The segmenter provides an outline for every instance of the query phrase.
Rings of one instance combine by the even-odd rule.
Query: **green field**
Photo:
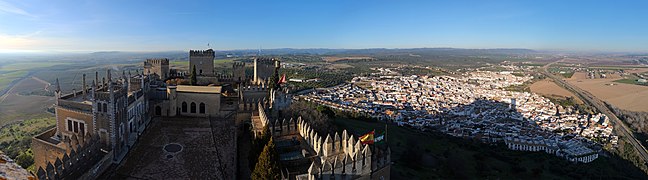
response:
[[[223,64],[232,63],[233,61],[237,59],[238,58],[228,58],[224,59],[218,59],[214,60],[214,64],[216,65]]]
[[[573,76],[574,72],[575,71],[571,71],[561,74],[564,78],[571,78]]]
[[[571,68],[567,67],[557,67],[553,66],[548,69],[551,73],[562,76],[565,78],[571,78],[575,72]],[[560,72],[564,72],[565,73],[560,73]]]
[[[647,68],[644,66],[594,66],[590,67],[587,67],[591,69],[610,70],[624,70],[636,68]]]
[[[648,86],[648,83],[640,83],[636,80],[638,80],[638,78],[627,78],[623,79],[615,80],[614,82],[629,84],[638,85]]]
[[[11,82],[27,75],[27,71],[19,70],[15,70],[17,71],[12,71],[4,73],[2,72],[4,71],[0,71],[0,90],[2,90],[8,86]]]
[[[57,65],[63,65],[68,64],[70,63],[58,62],[48,62],[42,61],[44,62],[26,62],[14,63],[6,65],[0,66],[0,71],[11,71],[28,70],[49,67]]]
[[[509,150],[502,145],[495,146],[435,133],[424,133],[408,128],[389,125],[387,135],[387,142],[392,151],[391,156],[393,163],[391,175],[393,179],[410,179],[417,176],[421,179],[524,179],[531,177],[542,179],[611,179],[637,179],[646,178],[646,175],[631,164],[618,158],[609,158],[601,157],[590,164],[575,164],[551,155],[541,152],[522,152]],[[382,132],[385,127],[384,123],[363,121],[343,118],[338,118],[334,121],[340,129],[347,129],[357,136],[374,129],[378,132]]]
[[[52,66],[69,64],[68,63],[58,62],[23,62],[19,63],[14,63],[0,66],[0,90],[2,90],[8,86],[11,82],[15,80],[25,76],[32,70],[40,68],[52,67]]]

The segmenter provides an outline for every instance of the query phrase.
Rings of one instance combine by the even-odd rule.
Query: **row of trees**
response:
[[[639,133],[646,135],[648,134],[648,112],[641,112],[625,110],[606,103],[607,106],[611,108],[614,113],[622,120],[626,122],[627,124],[631,126],[631,128]]]

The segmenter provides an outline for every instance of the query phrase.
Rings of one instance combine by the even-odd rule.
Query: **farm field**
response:
[[[4,73],[3,74],[1,70],[0,73],[0,91],[4,90],[6,88],[14,81],[20,78],[25,76],[27,73],[27,71],[15,71]]]
[[[538,81],[530,85],[531,92],[536,93],[543,95],[550,96],[571,97],[576,97],[573,93],[559,86],[555,83],[549,79],[545,79],[545,80]],[[579,103],[583,103],[579,98],[575,98],[575,100]]]
[[[591,93],[597,97],[620,108],[632,111],[641,111],[648,112],[648,86],[643,86],[616,82],[614,82],[623,78],[616,74],[611,74],[609,78],[601,79],[586,79],[586,73],[582,72],[576,72],[572,78],[567,79],[568,82]],[[635,71],[641,71],[640,69]]]
[[[68,64],[70,63],[60,62],[22,62],[18,63],[14,63],[6,65],[0,66],[0,71],[10,71],[27,70],[40,68],[44,68],[59,65],[63,65]]]
[[[59,65],[65,65],[70,63],[58,62],[21,62],[19,63],[13,63],[2,65],[0,65],[0,92],[9,86],[12,82],[25,76],[31,71],[39,69],[51,67]]]
[[[17,83],[12,89],[8,91],[6,95],[0,97],[0,126],[4,126],[6,124],[44,115],[47,115],[46,109],[54,103],[54,97],[49,96],[27,95],[22,94],[28,94],[37,91],[43,91],[49,85],[32,78],[25,78]]]

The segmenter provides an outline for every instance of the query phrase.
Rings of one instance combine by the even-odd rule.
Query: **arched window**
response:
[[[160,106],[156,106],[156,111],[155,109],[156,115],[160,116],[158,115],[161,115],[161,107]]]
[[[191,113],[196,113],[196,105],[193,101],[191,104]]]
[[[182,112],[187,112],[187,103],[186,102],[182,102]]]
[[[107,105],[105,102],[103,105],[103,112],[107,112]]]
[[[199,108],[199,112],[202,114],[206,113],[205,112],[205,104],[204,103],[200,103]]]
[[[98,107],[97,106],[97,111],[101,112],[102,110],[102,103],[97,103]]]

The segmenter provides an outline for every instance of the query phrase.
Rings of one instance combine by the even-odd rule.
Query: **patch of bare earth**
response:
[[[552,96],[567,97],[576,97],[573,93],[559,86],[552,81],[548,79],[538,81],[530,85],[530,88],[533,93],[535,93],[547,96],[554,97]],[[575,98],[578,104],[583,102],[578,98]]]

